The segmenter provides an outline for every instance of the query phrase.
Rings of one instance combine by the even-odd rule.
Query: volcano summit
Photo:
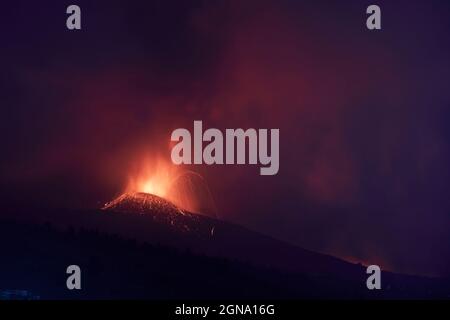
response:
[[[148,193],[136,192],[125,193],[103,206],[102,210],[125,213],[145,215],[150,217],[157,223],[170,226],[178,231],[193,233],[199,235],[211,235],[214,225],[213,220],[199,214],[192,213],[181,209],[171,202],[161,197]]]
[[[164,199],[161,197],[148,193],[138,192],[133,193],[125,193],[120,196],[112,201],[105,204],[102,210],[112,210],[116,211],[129,213],[150,214],[154,213],[170,215],[176,215],[180,214],[185,215],[184,211],[179,208],[169,201]]]

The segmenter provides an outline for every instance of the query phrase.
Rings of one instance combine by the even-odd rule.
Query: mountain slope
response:
[[[82,298],[192,298],[197,297],[300,298],[450,298],[450,283],[446,280],[398,275],[383,271],[382,279],[383,291],[369,291],[366,287],[367,274],[365,268],[333,257],[309,251],[233,224],[184,211],[163,199],[155,196],[143,194],[127,194],[107,204],[102,210],[67,210],[25,209],[10,215],[10,219],[0,222],[0,244],[3,263],[0,267],[1,276],[0,289],[22,289],[35,288],[39,295],[58,298],[68,298],[63,282],[47,284],[52,290],[45,292],[45,279],[50,279],[70,264],[82,264],[95,284],[93,291],[87,291]],[[107,282],[109,278],[121,279],[119,288]]]

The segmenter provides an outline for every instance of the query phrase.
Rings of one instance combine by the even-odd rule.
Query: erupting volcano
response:
[[[163,225],[167,225],[180,231],[204,235],[212,235],[214,228],[215,220],[205,216],[216,216],[215,206],[209,189],[204,179],[197,173],[190,171],[182,172],[172,165],[159,161],[156,166],[150,166],[148,162],[138,170],[138,174],[130,177],[128,185],[123,194],[103,206],[102,210],[125,213],[144,215]]]
[[[143,214],[143,213],[156,212],[167,213],[168,215],[179,214],[195,213],[217,218],[217,210],[210,190],[204,178],[198,173],[188,170],[183,170],[169,162],[158,159],[154,161],[146,159],[135,171],[130,174],[128,183],[122,195],[105,205],[104,209],[112,209]]]

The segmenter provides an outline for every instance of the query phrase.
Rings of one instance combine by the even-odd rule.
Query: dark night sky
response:
[[[0,161],[1,193],[5,203],[37,204],[46,206],[95,207],[116,195],[124,187],[130,167],[145,154],[170,158],[169,138],[172,130],[179,127],[191,128],[194,120],[203,120],[205,127],[228,128],[280,128],[280,172],[274,177],[259,176],[259,166],[201,166],[189,168],[202,174],[208,182],[223,218],[308,248],[356,261],[376,263],[399,272],[450,275],[449,129],[450,103],[449,77],[450,73],[450,3],[446,1],[325,1],[74,1],[82,8],[82,31],[71,32],[65,28],[65,9],[72,1],[4,1],[1,5],[1,117],[2,155]],[[373,2],[381,6],[383,30],[372,33],[365,28],[365,8]]]

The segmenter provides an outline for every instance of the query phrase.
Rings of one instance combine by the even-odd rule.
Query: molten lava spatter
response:
[[[106,210],[111,210],[130,213],[148,214],[155,213],[160,213],[168,215],[172,215],[185,214],[182,210],[172,203],[158,196],[152,194],[140,192],[133,193],[126,193],[122,195],[110,202],[106,203],[103,209]]]
[[[215,224],[215,221],[206,217],[186,211],[181,209],[171,202],[160,197],[152,194],[140,192],[128,192],[120,196],[112,201],[105,204],[102,210],[124,213],[138,214],[147,216],[157,222],[182,232],[190,232],[197,235],[210,237]]]

